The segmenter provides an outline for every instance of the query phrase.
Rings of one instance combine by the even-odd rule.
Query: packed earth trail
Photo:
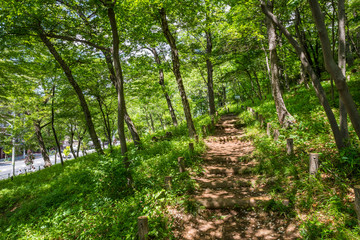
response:
[[[175,234],[179,239],[203,239],[298,239],[300,236],[295,221],[287,218],[279,213],[270,211],[263,211],[263,205],[271,199],[270,195],[266,191],[266,180],[259,181],[260,176],[253,173],[252,169],[257,165],[258,161],[251,156],[254,149],[251,141],[246,140],[245,133],[238,122],[238,118],[234,115],[223,115],[215,127],[215,131],[213,136],[209,136],[205,141],[208,150],[203,156],[203,174],[193,176],[199,187],[191,197],[200,207],[196,214],[179,214],[174,219],[178,228]]]

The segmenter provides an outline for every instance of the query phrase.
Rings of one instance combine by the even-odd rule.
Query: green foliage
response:
[[[151,141],[151,135],[143,143],[143,149],[139,150],[133,147],[129,148],[128,156],[131,161],[131,170],[134,180],[134,185],[131,190],[127,185],[127,175],[119,149],[115,148],[112,152],[104,156],[92,154],[73,160],[65,161],[64,169],[59,164],[41,171],[15,177],[13,181],[5,180],[0,182],[0,230],[4,239],[53,239],[57,238],[66,239],[96,239],[100,238],[135,239],[137,231],[137,217],[145,215],[149,217],[150,239],[157,239],[171,238],[171,224],[167,206],[176,205],[192,210],[184,194],[193,191],[195,184],[187,173],[179,174],[177,160],[179,156],[185,157],[187,167],[196,170],[199,163],[197,156],[205,150],[202,142],[195,144],[195,155],[189,155],[188,148],[189,138],[183,136],[187,134],[185,123],[173,131],[173,138],[156,142]],[[164,190],[164,176],[172,176],[172,188],[168,191]],[[199,124],[207,124],[211,121],[208,117],[196,118],[196,127],[200,129]]]
[[[273,200],[264,205],[265,210],[279,212],[286,217],[296,217],[300,222],[300,234],[305,239],[358,239],[360,235],[357,219],[353,206],[353,194],[351,194],[351,186],[358,184],[360,179],[359,164],[359,141],[350,126],[350,146],[338,152],[326,117],[312,91],[301,87],[283,95],[288,110],[295,116],[296,122],[290,129],[281,129],[277,122],[277,117],[273,100],[265,100],[253,104],[248,100],[245,104],[264,116],[266,122],[270,122],[273,127],[279,129],[280,133],[279,140],[275,142],[272,137],[267,137],[265,127],[261,129],[259,123],[249,111],[241,110],[238,125],[246,128],[247,135],[242,138],[252,140],[256,149],[251,157],[259,160],[259,164],[254,168],[254,173],[260,174],[259,182],[265,185],[265,189],[273,195]],[[320,152],[320,165],[319,174],[314,178],[309,176],[309,153]],[[360,99],[358,79],[356,78],[349,82],[354,99]],[[286,154],[286,138],[294,138],[295,155],[290,156]],[[324,90],[329,92],[330,84],[323,81]],[[288,204],[284,204],[283,199],[288,199]],[[231,109],[237,108],[233,103]],[[271,99],[270,95],[267,99]]]

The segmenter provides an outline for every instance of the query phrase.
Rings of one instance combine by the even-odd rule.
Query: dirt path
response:
[[[208,150],[204,157],[203,174],[192,177],[199,183],[199,188],[192,197],[205,208],[195,215],[187,214],[177,214],[177,222],[178,230],[176,234],[179,239],[202,239],[296,239],[300,237],[295,224],[287,220],[278,213],[261,211],[261,208],[255,208],[262,202],[270,199],[262,185],[258,183],[258,177],[252,173],[251,168],[257,164],[256,160],[249,160],[254,148],[250,141],[240,141],[244,135],[244,130],[235,128],[235,124],[237,120],[236,116],[232,115],[223,115],[216,126],[214,137],[210,136],[205,140]]]

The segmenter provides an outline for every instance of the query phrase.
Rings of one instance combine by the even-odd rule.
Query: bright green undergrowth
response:
[[[177,128],[166,130],[174,133],[171,138],[155,142],[151,140],[151,135],[144,139],[142,149],[138,150],[131,145],[129,151],[129,156],[134,184],[133,190],[127,187],[126,171],[118,148],[104,156],[92,154],[73,160],[66,161],[64,169],[59,164],[35,173],[16,177],[13,181],[5,180],[0,182],[0,239],[135,239],[137,230],[137,217],[145,215],[149,217],[150,239],[159,239],[172,238],[171,229],[172,224],[168,217],[167,206],[178,206],[186,208],[187,202],[185,194],[194,188],[194,184],[187,173],[179,173],[177,162],[177,158],[181,156],[185,157],[186,165],[196,171],[199,163],[197,156],[205,150],[203,142],[195,143],[195,153],[190,155],[188,145],[191,140],[187,136],[186,126],[182,125]],[[197,129],[200,133],[200,126],[210,122],[210,117],[202,117],[195,120]],[[164,190],[164,176],[172,176],[172,190]],[[159,132],[156,136],[164,136],[165,132]]]
[[[268,205],[265,209],[281,212],[287,217],[295,218],[300,224],[300,232],[303,239],[360,239],[360,230],[354,209],[354,195],[351,187],[360,183],[360,160],[359,141],[350,123],[350,146],[339,153],[336,148],[332,133],[325,114],[317,98],[313,89],[298,88],[296,92],[284,93],[284,99],[289,112],[296,118],[296,123],[290,129],[282,129],[278,124],[274,102],[269,94],[266,100],[258,101],[254,104],[247,102],[242,104],[251,107],[256,111],[263,115],[267,122],[280,130],[280,136],[277,142],[272,137],[268,137],[266,133],[266,126],[260,127],[260,123],[256,121],[251,113],[245,110],[239,110],[240,123],[246,125],[247,137],[252,140],[256,149],[251,157],[258,159],[259,163],[253,172],[262,175],[259,181],[263,181],[275,200]],[[309,160],[309,153],[320,153],[320,165],[319,174],[314,178],[309,178],[308,168]],[[360,77],[356,74],[349,84],[354,100],[360,106]],[[289,156],[286,152],[286,138],[294,138],[295,155]],[[331,102],[335,116],[338,116],[338,98]],[[323,82],[324,89],[330,93],[330,83]],[[289,199],[289,206],[282,205],[281,199]],[[236,105],[231,105],[230,110],[236,111]]]

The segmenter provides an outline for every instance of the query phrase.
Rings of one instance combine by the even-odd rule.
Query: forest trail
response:
[[[223,115],[216,125],[214,136],[210,136],[205,140],[208,150],[203,156],[203,173],[192,178],[200,185],[198,189],[191,197],[204,207],[196,215],[188,214],[178,216],[176,220],[177,230],[175,234],[179,239],[185,239],[192,240],[197,239],[201,240],[212,239],[296,239],[300,237],[296,226],[293,221],[288,220],[280,214],[275,212],[266,212],[257,207],[261,202],[269,200],[270,198],[266,191],[266,187],[258,181],[259,176],[253,174],[251,169],[257,164],[257,160],[251,157],[254,148],[251,142],[246,140],[244,131],[236,125],[238,118],[234,115]]]

